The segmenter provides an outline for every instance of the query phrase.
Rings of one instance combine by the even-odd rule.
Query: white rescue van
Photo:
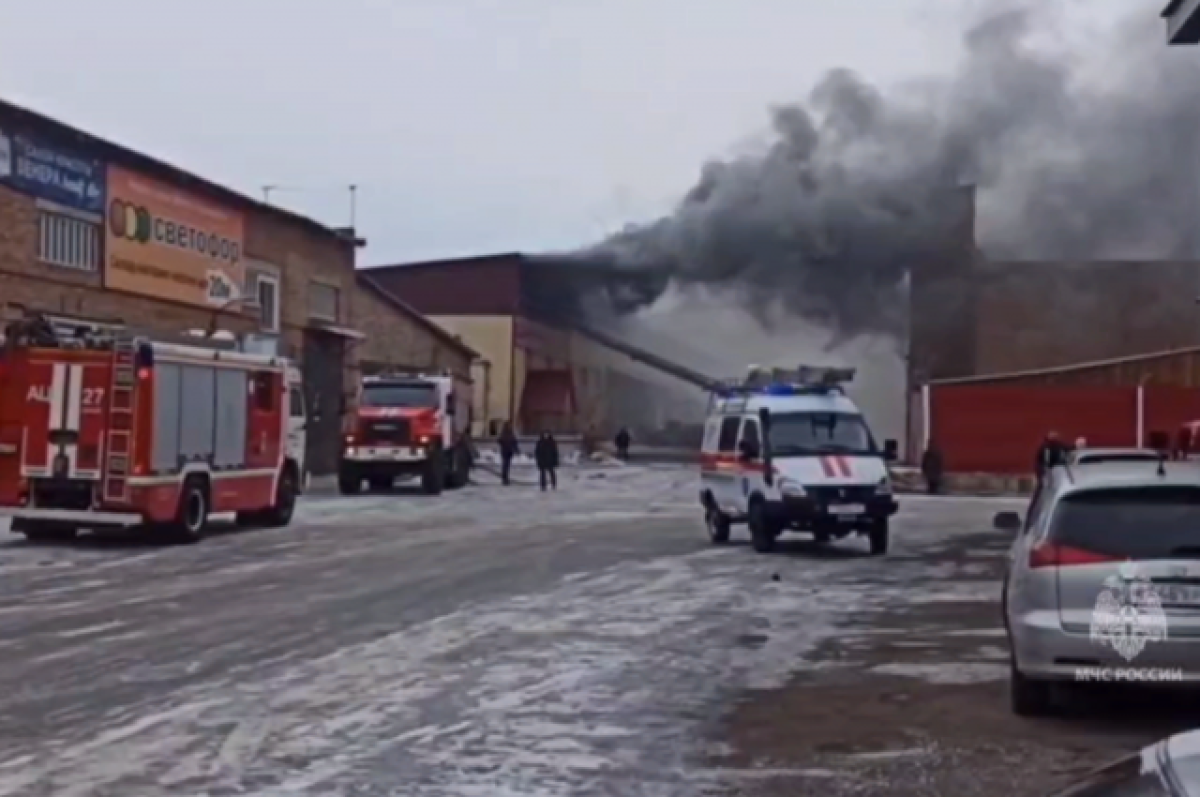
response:
[[[702,444],[700,499],[712,543],[727,543],[733,523],[747,523],[755,551],[763,553],[773,550],[777,538],[786,530],[809,532],[821,543],[855,533],[868,537],[872,555],[882,555],[888,550],[889,518],[897,512],[886,464],[896,457],[897,443],[890,439],[879,447],[862,413],[846,395],[842,386],[853,379],[854,370],[804,367],[790,370],[752,368],[747,378],[728,385],[713,397]]]

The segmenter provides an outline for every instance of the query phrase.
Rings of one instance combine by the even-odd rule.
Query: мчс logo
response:
[[[1133,562],[1125,562],[1120,567],[1119,574],[1105,578],[1105,589],[1098,595],[1093,611],[1089,635],[1091,640],[1110,647],[1129,663],[1138,656],[1149,642],[1159,642],[1167,640],[1167,617],[1160,597],[1150,579],[1140,572]]]

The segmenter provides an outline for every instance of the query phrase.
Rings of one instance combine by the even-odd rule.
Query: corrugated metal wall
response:
[[[1200,419],[1200,389],[1174,386],[1118,387],[983,384],[931,385],[929,397],[931,440],[942,450],[948,472],[1031,473],[1037,448],[1048,431],[1055,431],[1069,443],[1082,436],[1090,447],[1139,446],[1138,433],[1165,432],[1173,436],[1183,422]],[[1139,420],[1139,390],[1143,393]]]
[[[930,393],[931,439],[943,452],[947,472],[1027,473],[1032,470],[1036,450],[1047,432],[1056,431],[1067,440],[1085,436],[1090,446],[1130,446],[1135,444],[1137,433],[1137,388],[1033,387],[988,385],[934,385]]]

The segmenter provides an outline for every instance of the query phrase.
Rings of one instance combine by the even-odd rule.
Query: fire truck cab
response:
[[[304,486],[305,412],[300,373],[286,359],[243,352],[236,339],[182,335],[181,342],[164,342],[117,327],[60,326],[39,315],[8,325],[0,355],[0,508],[11,510],[12,530],[32,538],[71,538],[77,531],[140,527],[184,543],[200,540],[213,514],[236,513],[239,523],[282,527],[291,522],[297,498]]]
[[[458,488],[468,483],[473,462],[473,449],[470,438],[472,403],[471,382],[452,374],[397,374],[366,376],[361,383],[357,406],[345,438],[339,469],[339,489],[344,494],[358,494],[365,480],[373,489],[389,489],[399,477],[419,476],[422,489],[426,494],[440,494],[445,487]]]
[[[854,377],[854,370],[802,366],[793,370],[752,368],[745,379],[730,381],[713,396],[702,445],[700,500],[711,542],[718,545],[728,542],[732,524],[747,523],[754,549],[762,554],[773,550],[777,539],[786,529],[810,532],[821,543],[855,533],[868,536],[872,556],[885,554],[889,543],[889,519],[898,510],[885,464],[897,456],[897,442],[889,440],[879,447],[863,415],[841,388]]]

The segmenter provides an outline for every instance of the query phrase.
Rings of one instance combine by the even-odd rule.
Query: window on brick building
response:
[[[338,288],[324,283],[310,282],[308,292],[308,308],[310,317],[321,320],[336,323],[339,319],[339,305],[340,297]]]
[[[263,331],[274,333],[278,333],[280,328],[280,281],[278,275],[258,271],[247,274],[247,293],[251,297],[260,314],[260,326]]]
[[[87,271],[97,271],[100,263],[100,225],[74,216],[43,209],[39,211],[38,218],[39,237],[38,254],[40,260],[56,266]]]

